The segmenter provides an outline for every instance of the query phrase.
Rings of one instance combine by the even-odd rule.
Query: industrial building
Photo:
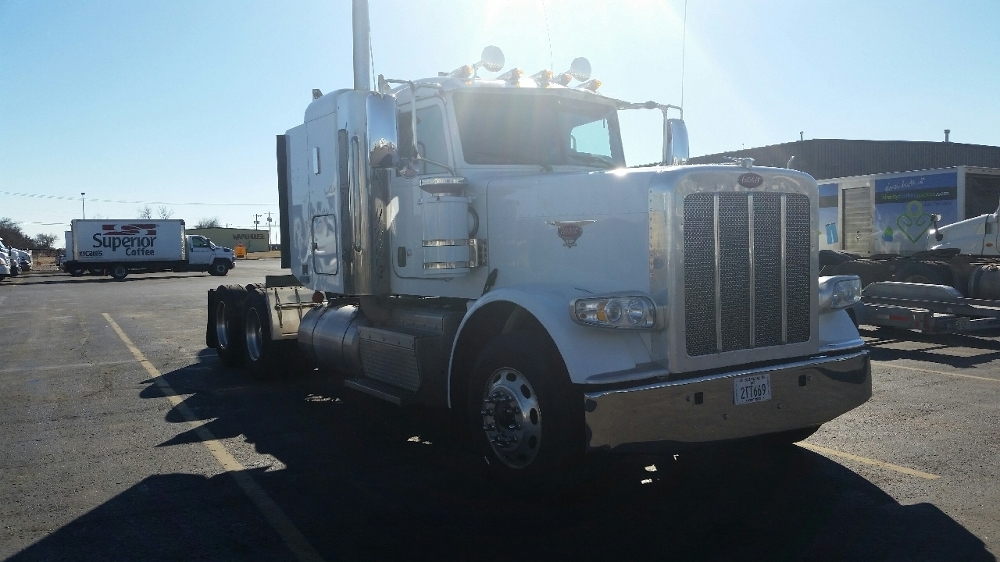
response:
[[[1000,168],[1000,147],[947,142],[847,140],[839,139],[812,139],[694,157],[689,160],[693,164],[723,163],[728,158],[754,158],[754,166],[787,167],[792,156],[791,168],[808,173],[818,180],[872,174],[966,166]]]
[[[187,229],[187,234],[203,236],[210,239],[218,245],[234,248],[241,244],[246,248],[247,252],[265,252],[269,250],[269,235],[267,230],[224,228],[214,228]]]

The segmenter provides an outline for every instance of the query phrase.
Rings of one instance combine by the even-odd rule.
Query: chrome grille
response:
[[[810,339],[810,203],[807,196],[798,194],[764,193],[700,193],[686,196],[684,200],[684,265],[686,349],[690,356],[803,342]]]

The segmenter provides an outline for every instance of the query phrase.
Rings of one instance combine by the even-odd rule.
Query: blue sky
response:
[[[130,218],[147,202],[155,209],[163,203],[190,224],[209,216],[234,226],[251,227],[256,213],[277,213],[274,136],[300,123],[313,87],[326,91],[351,86],[350,0],[321,1],[148,0],[116,1],[0,0],[0,216],[18,220],[26,232],[61,234],[69,220],[81,216],[80,192],[86,192],[88,217]],[[694,155],[785,142],[805,138],[941,140],[947,127],[954,142],[1000,146],[1000,0],[969,0],[954,3],[919,1],[688,0],[683,102]],[[370,0],[374,70],[393,78],[420,78],[476,61],[484,45],[495,44],[505,52],[508,68],[565,70],[574,57],[587,56],[605,94],[628,100],[680,104],[684,0],[423,0],[419,1]],[[658,124],[653,113],[630,119],[626,149],[630,162],[646,161],[659,150]]]

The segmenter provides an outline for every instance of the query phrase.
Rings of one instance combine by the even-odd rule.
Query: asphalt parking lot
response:
[[[318,371],[260,383],[248,380],[239,371],[224,369],[204,343],[206,291],[222,283],[250,283],[279,272],[277,260],[242,261],[226,279],[191,273],[132,275],[122,281],[39,271],[0,283],[0,559],[11,560],[609,560],[993,560],[1000,551],[1000,331],[976,336],[931,337],[881,330],[863,330],[873,355],[874,397],[867,404],[828,424],[801,445],[778,454],[708,450],[669,458],[625,458],[586,484],[554,497],[516,498],[481,477],[477,464],[449,429],[441,412],[402,409],[349,391]]]

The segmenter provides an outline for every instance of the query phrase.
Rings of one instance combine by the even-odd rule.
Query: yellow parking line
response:
[[[994,382],[1000,383],[1000,379],[955,373],[912,367],[897,364],[893,362],[877,362],[883,365],[892,367],[924,372],[941,375],[973,379]]]
[[[226,450],[224,446],[203,424],[168,383],[163,378],[161,374],[135,345],[108,313],[101,313],[136,359],[145,369],[154,380],[171,404],[179,411],[201,440],[204,445],[223,468],[233,476],[239,486],[261,512],[275,531],[279,534],[300,561],[323,561],[321,556],[277,505],[246,471],[245,467]]]
[[[877,460],[859,456],[844,452],[804,442],[798,442],[799,446],[816,452],[844,458],[866,464],[929,480],[938,479],[940,476]]]

